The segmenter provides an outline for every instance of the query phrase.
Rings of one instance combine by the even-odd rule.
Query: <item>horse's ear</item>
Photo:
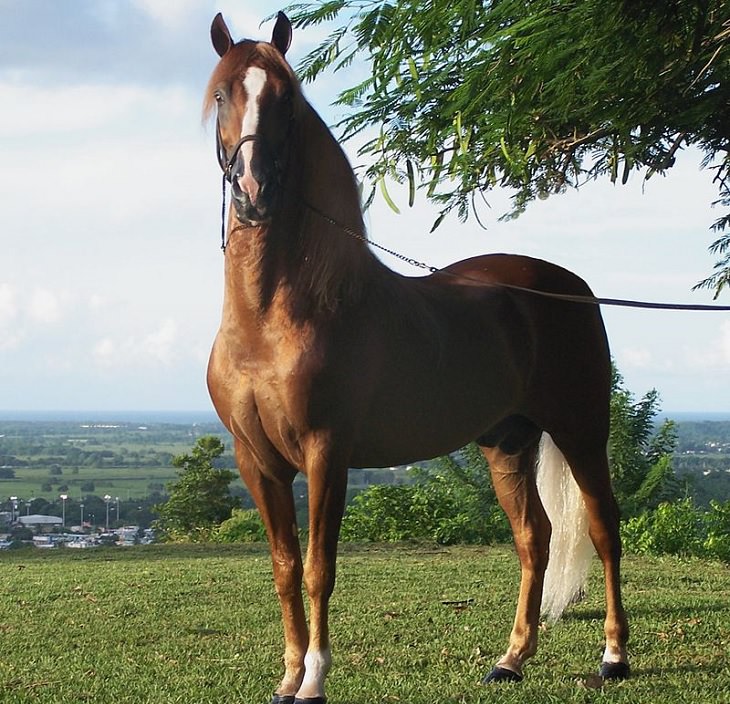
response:
[[[234,44],[233,40],[221,13],[219,12],[215,17],[211,26],[211,37],[214,48],[220,57],[224,56]]]
[[[273,30],[271,43],[278,49],[283,56],[285,55],[290,46],[292,37],[292,28],[290,20],[283,12],[279,11],[277,15],[277,20]]]

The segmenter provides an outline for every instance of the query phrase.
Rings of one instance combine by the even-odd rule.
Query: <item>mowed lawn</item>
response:
[[[511,625],[519,577],[516,559],[511,548],[347,547],[342,548],[331,618],[335,662],[328,683],[329,704],[364,704],[398,702],[413,704],[504,702],[532,704],[551,702],[730,702],[730,569],[723,564],[673,558],[629,558],[625,560],[625,598],[631,619],[632,680],[602,685],[594,677],[602,651],[602,586],[597,561],[592,575],[588,598],[569,612],[558,624],[542,627],[540,649],[521,684],[484,687],[479,682],[504,649]],[[267,704],[281,670],[281,632],[267,549],[263,546],[153,546],[92,551],[7,552],[0,555],[0,701],[70,704],[78,702]]]

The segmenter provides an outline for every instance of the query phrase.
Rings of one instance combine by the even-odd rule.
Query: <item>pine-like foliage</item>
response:
[[[676,424],[668,419],[656,430],[656,417],[660,410],[658,392],[652,389],[637,402],[632,393],[625,388],[621,375],[614,368],[613,377],[613,391],[611,399],[611,432],[609,446],[609,456],[615,493],[623,515],[627,517],[657,506],[663,501],[670,501],[682,496],[682,487],[675,474],[672,465],[672,456],[677,441]]]
[[[288,8],[298,26],[335,21],[336,29],[301,62],[300,74],[309,81],[327,69],[344,70],[357,55],[371,65],[372,75],[343,91],[338,102],[353,109],[341,125],[346,138],[362,132],[370,137],[361,151],[370,163],[367,174],[374,187],[386,177],[410,181],[412,192],[418,184],[442,208],[437,224],[453,209],[464,220],[473,208],[475,196],[500,185],[514,189],[512,216],[522,211],[529,202],[600,176],[624,183],[634,169],[648,176],[672,168],[678,151],[691,144],[704,153],[707,167],[714,169],[719,196],[716,203],[730,209],[730,4],[725,0],[661,0],[653,3],[625,0],[381,0],[340,0],[299,3]],[[698,285],[719,291],[730,282],[730,214],[723,214],[713,226],[721,235],[710,249],[719,259],[714,273]]]

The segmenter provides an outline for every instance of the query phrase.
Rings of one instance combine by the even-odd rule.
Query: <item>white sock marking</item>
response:
[[[329,649],[323,651],[308,651],[304,659],[305,667],[305,676],[301,686],[297,693],[297,697],[302,698],[324,697],[324,682],[331,665],[331,654]]]

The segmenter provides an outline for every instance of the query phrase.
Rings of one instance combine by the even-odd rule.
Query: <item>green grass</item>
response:
[[[405,703],[410,704],[512,702],[522,704],[554,702],[730,702],[730,571],[726,565],[695,560],[636,558],[625,559],[625,597],[632,624],[633,679],[596,688],[588,677],[597,670],[602,650],[602,592],[596,565],[588,599],[572,609],[562,621],[541,631],[540,651],[529,664],[523,684],[484,688],[478,683],[504,649],[512,621],[518,578],[517,560],[508,548],[344,547],[339,561],[338,585],[332,604],[334,666],[327,685],[331,704]],[[263,546],[153,546],[142,548],[91,551],[11,552],[0,555],[0,689],[2,702],[64,703],[87,702],[160,703],[267,703],[280,673],[282,647],[278,608],[273,590],[268,554]],[[462,610],[441,602],[474,599]]]

